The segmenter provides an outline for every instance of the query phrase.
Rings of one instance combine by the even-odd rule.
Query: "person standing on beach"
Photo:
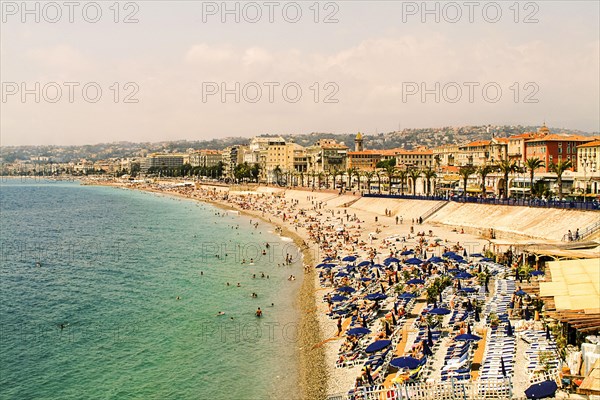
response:
[[[342,331],[342,319],[340,316],[337,321],[337,331],[336,336],[340,336]]]

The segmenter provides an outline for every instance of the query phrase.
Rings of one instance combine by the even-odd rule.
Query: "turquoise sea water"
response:
[[[3,181],[0,187],[0,399],[252,399],[296,397],[297,311],[294,304],[302,273],[297,250],[291,243],[269,232],[273,228],[262,223],[255,229],[248,218],[204,204],[159,195],[105,187],[80,186],[76,183],[25,181]],[[297,262],[292,266],[281,266],[287,252],[293,254]],[[261,320],[253,315],[258,306],[265,311]],[[241,264],[242,258],[255,258],[255,265]],[[267,241],[272,245],[265,257],[261,253]],[[286,279],[291,273],[300,279],[292,282]],[[261,278],[261,271],[270,278]]]

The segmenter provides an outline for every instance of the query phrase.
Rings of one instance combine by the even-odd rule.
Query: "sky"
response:
[[[121,1],[74,2],[71,7],[63,2],[1,1],[0,76],[2,87],[0,110],[0,145],[73,145],[120,141],[204,140],[221,137],[320,132],[375,134],[399,129],[490,124],[495,125],[546,125],[595,132],[600,131],[600,2],[592,1],[413,2],[409,1],[307,1],[285,2]]]

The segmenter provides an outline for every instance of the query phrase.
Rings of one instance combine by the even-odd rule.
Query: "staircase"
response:
[[[424,214],[421,217],[423,221],[427,220],[431,216],[449,203],[448,201],[444,201],[440,203],[433,207]]]
[[[588,227],[580,233],[578,238],[576,240],[573,236],[573,240],[570,241],[573,242],[579,242],[589,237],[599,231],[600,231],[600,221],[598,221],[592,225]],[[568,234],[564,234],[562,238],[562,241],[569,241],[568,238]]]

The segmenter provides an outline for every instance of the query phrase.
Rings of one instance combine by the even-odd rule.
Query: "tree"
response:
[[[396,157],[385,160],[378,161],[376,164],[376,168],[380,168],[385,169],[389,166],[396,166]]]
[[[430,167],[427,168],[423,170],[423,174],[427,184],[426,187],[426,194],[429,196],[431,192],[431,180],[435,178],[437,175],[435,171]]]
[[[534,180],[534,174],[536,170],[545,166],[544,162],[538,158],[530,158],[525,161],[525,165],[529,171],[530,177],[530,196],[533,197],[534,193],[534,186],[533,182]]]
[[[397,172],[397,176],[400,182],[400,185],[401,195],[404,195],[404,189],[406,185],[407,181],[407,171],[405,170],[400,170]]]
[[[382,172],[381,171],[377,171],[375,172],[378,182],[378,194],[381,194],[381,187],[382,183],[381,180],[382,176]]]
[[[275,175],[276,183],[278,185],[280,185],[280,178],[282,173],[282,169],[281,168],[278,164],[273,170],[273,174]]]
[[[549,166],[550,171],[556,173],[557,177],[558,193],[559,199],[561,202],[563,198],[562,185],[562,174],[573,166],[571,160],[565,160],[561,159],[556,163],[551,163]]]
[[[504,194],[503,196],[505,199],[509,197],[508,194],[508,184],[509,174],[516,172],[518,169],[516,162],[508,160],[503,160],[497,165],[504,178]]]
[[[354,174],[356,170],[355,168],[349,168],[346,170],[347,178],[347,190],[350,190],[352,185],[352,177]]]
[[[486,192],[486,187],[485,182],[486,178],[490,173],[494,172],[495,168],[494,166],[487,164],[489,165],[484,165],[477,168],[477,173],[481,178],[481,185],[482,195],[485,196]]]
[[[416,185],[417,181],[421,175],[423,173],[417,168],[412,168],[408,170],[408,176],[411,178],[412,182],[412,195],[416,197]]]
[[[305,176],[304,172],[300,172],[299,177],[300,177],[301,187],[304,187],[304,176]]]
[[[389,186],[388,191],[389,189],[389,194],[391,194],[392,186],[392,182],[395,175],[396,169],[396,167],[391,165],[387,165],[385,168],[385,174],[386,174],[388,178]]]
[[[375,171],[367,171],[364,173],[364,177],[366,178],[368,194],[371,194],[371,189],[370,185],[372,180],[376,173]]]
[[[334,169],[332,173],[333,181],[333,189],[336,189],[336,180],[337,176],[341,173],[340,172],[337,168],[335,169]]]
[[[476,172],[476,168],[472,166],[468,165],[466,166],[461,166],[459,170],[459,174],[463,180],[463,191],[464,189],[463,195],[466,199],[467,193],[467,185],[469,177]]]

